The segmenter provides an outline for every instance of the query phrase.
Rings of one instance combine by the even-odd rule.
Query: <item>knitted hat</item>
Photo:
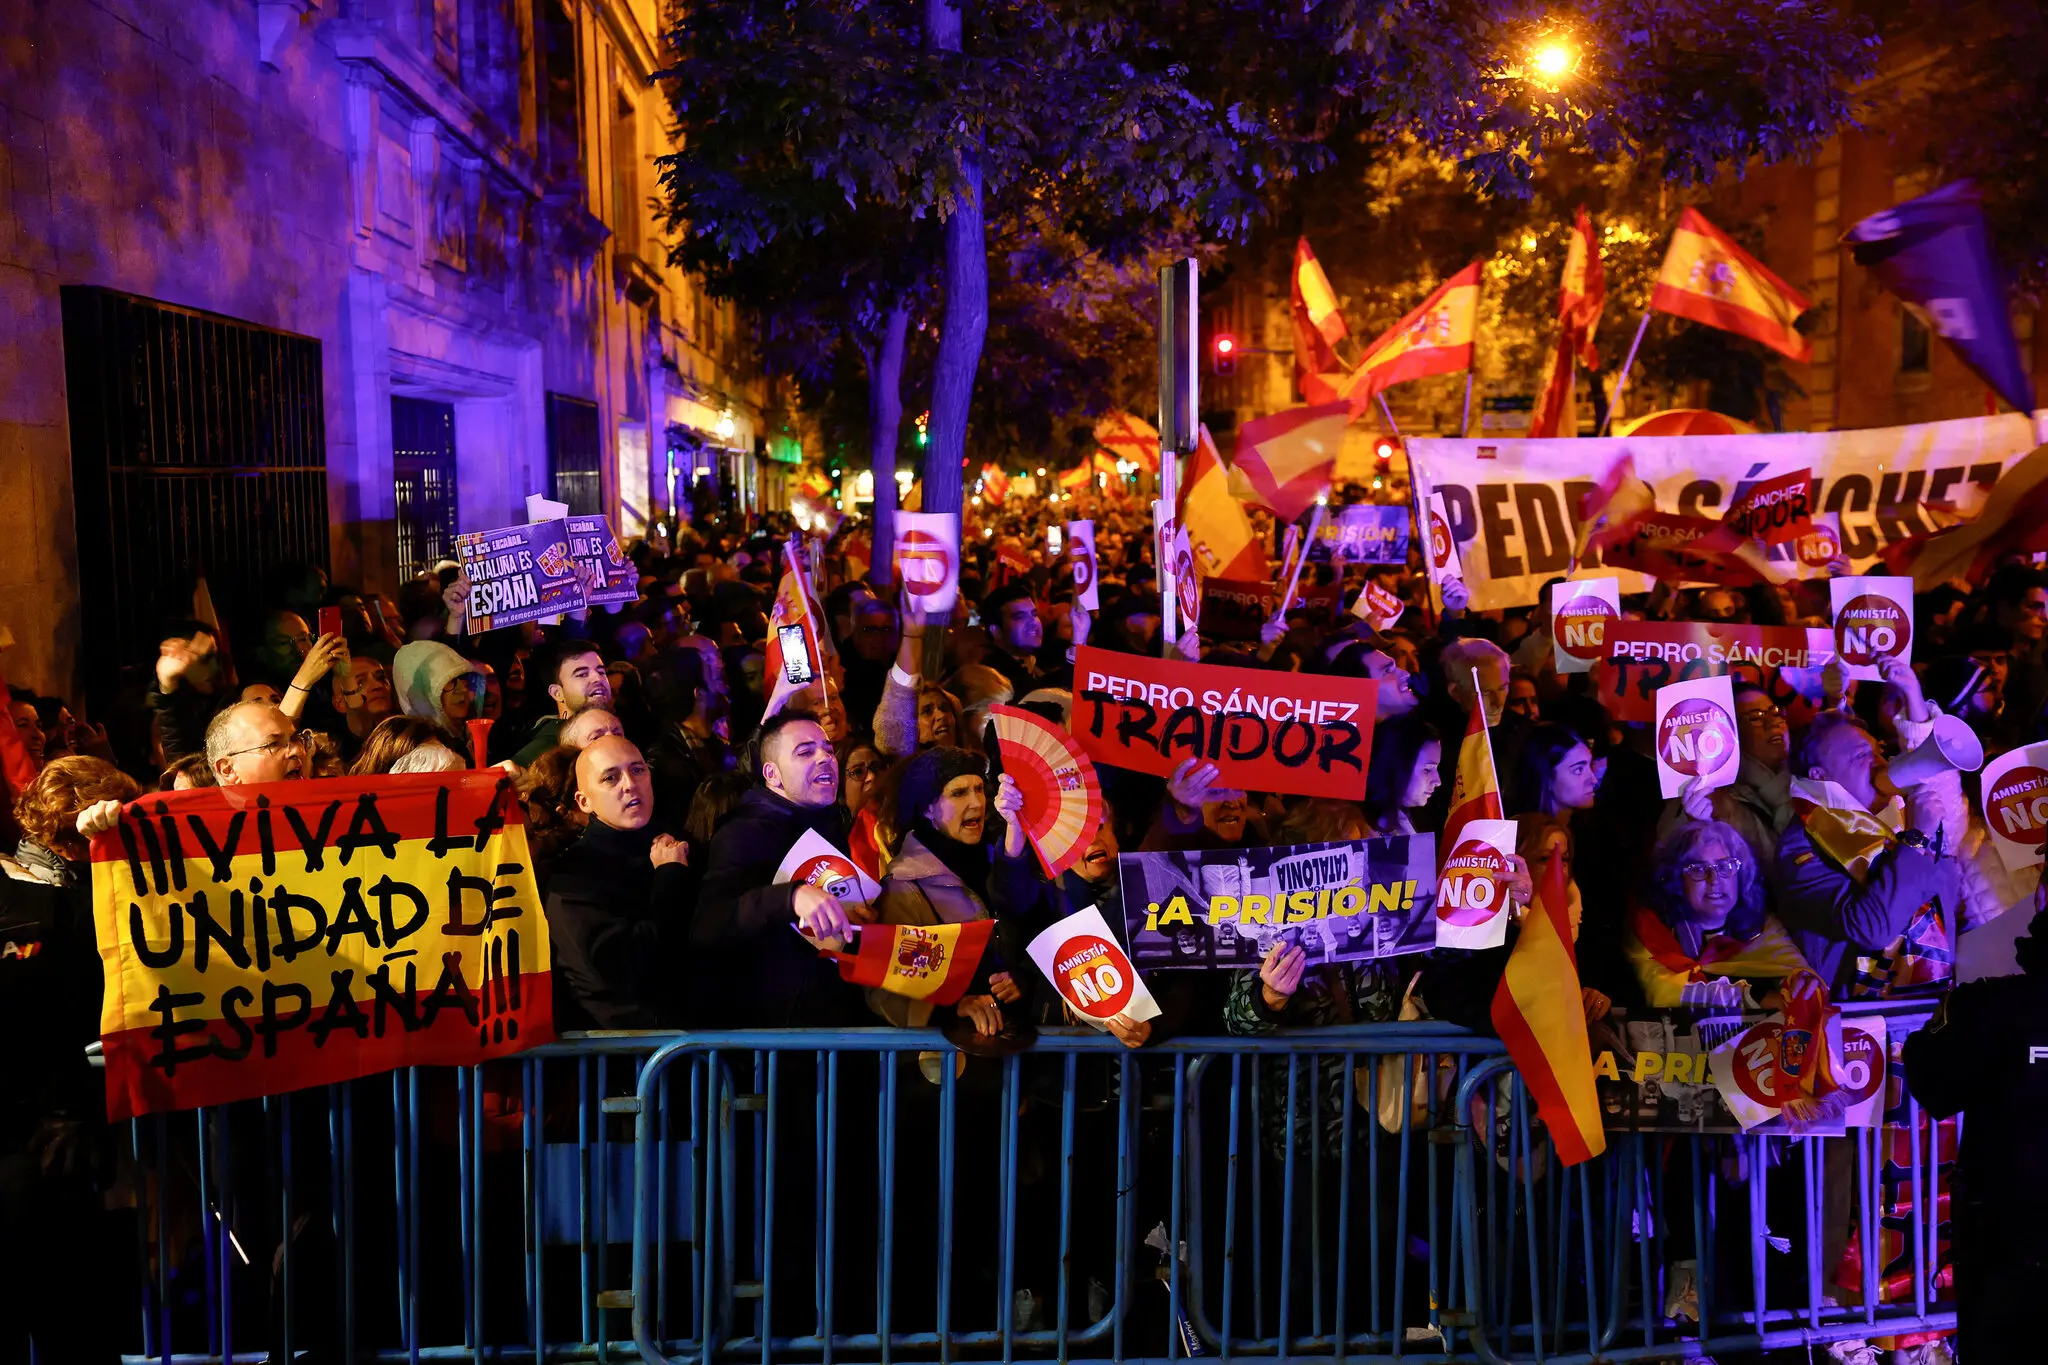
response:
[[[947,746],[938,746],[918,752],[905,767],[898,791],[896,810],[898,827],[906,830],[920,820],[929,806],[938,801],[951,781],[965,775],[986,777],[987,767],[983,756],[965,749]]]

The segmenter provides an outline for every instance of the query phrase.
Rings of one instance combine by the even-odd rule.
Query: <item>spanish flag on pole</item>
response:
[[[1291,409],[1248,421],[1240,429],[1237,453],[1230,472],[1229,487],[1234,495],[1255,506],[1264,507],[1285,523],[1300,519],[1330,487],[1333,469],[1352,415],[1348,404],[1336,403]]]
[[[1093,433],[1097,442],[1109,451],[1114,459],[1133,461],[1148,472],[1156,473],[1159,467],[1160,441],[1156,428],[1130,413],[1117,410],[1097,420]]]
[[[1538,403],[1529,433],[1530,438],[1548,438],[1577,433],[1575,405],[1575,364],[1598,365],[1594,336],[1605,302],[1604,268],[1588,214],[1582,206],[1578,213],[1569,241],[1559,297],[1559,337],[1547,363]]]
[[[1187,532],[1201,575],[1243,582],[1266,582],[1270,573],[1264,549],[1241,502],[1230,492],[1228,474],[1205,426],[1201,429],[1196,451],[1189,459],[1180,490],[1179,518]]]
[[[1462,830],[1473,819],[1502,819],[1502,801],[1491,753],[1483,698],[1476,698],[1462,743],[1454,776],[1451,799],[1439,847],[1447,852],[1458,847]]]
[[[1360,365],[1348,375],[1319,375],[1305,394],[1313,403],[1347,402],[1354,418],[1370,406],[1376,394],[1395,383],[1438,374],[1452,373],[1472,368],[1481,267],[1477,261],[1455,275],[1368,347]]]
[[[771,687],[763,718],[774,717],[799,693],[827,678],[828,659],[836,659],[836,651],[817,627],[822,614],[813,597],[795,536],[786,548],[787,567],[771,609],[766,647],[765,671]]]
[[[1649,307],[1753,339],[1799,362],[1811,360],[1811,344],[1794,326],[1810,302],[1690,206],[1682,214],[1656,282]]]
[[[1348,330],[1325,272],[1305,236],[1297,241],[1292,282],[1292,316],[1295,338],[1295,369],[1297,385],[1305,387],[1319,374],[1341,371],[1341,363],[1333,347],[1348,336]]]
[[[1491,1007],[1491,1020],[1529,1090],[1563,1164],[1573,1166],[1605,1152],[1605,1135],[1596,1089],[1569,912],[1569,884],[1562,856],[1552,855],[1543,868],[1535,902],[1523,919]]]

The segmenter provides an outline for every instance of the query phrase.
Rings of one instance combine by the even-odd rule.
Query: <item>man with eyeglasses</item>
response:
[[[305,778],[311,775],[310,757],[304,733],[277,707],[261,702],[240,702],[221,711],[207,727],[205,741],[206,759],[220,787],[252,785]]]

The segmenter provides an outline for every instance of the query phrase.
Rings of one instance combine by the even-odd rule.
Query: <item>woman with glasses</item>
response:
[[[1701,1005],[1778,1008],[1787,979],[1796,979],[1795,992],[1819,988],[1819,981],[1781,924],[1766,910],[1763,879],[1756,854],[1738,831],[1726,822],[1710,820],[1682,824],[1659,843],[1649,881],[1628,916],[1625,951],[1651,1008]]]

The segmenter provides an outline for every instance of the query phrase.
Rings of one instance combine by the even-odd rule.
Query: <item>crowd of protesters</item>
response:
[[[850,525],[823,547],[815,584],[836,653],[824,682],[768,717],[765,637],[791,528],[774,520],[745,532],[707,523],[630,547],[641,590],[636,604],[475,636],[459,632],[460,572],[450,563],[383,598],[287,568],[250,595],[261,607],[226,628],[192,618],[166,624],[132,706],[94,718],[67,700],[11,690],[9,715],[37,773],[14,803],[7,911],[73,941],[85,970],[0,999],[27,1018],[69,1017],[90,1038],[97,990],[85,897],[89,838],[141,792],[501,765],[515,776],[553,942],[558,1028],[941,1026],[984,1040],[1072,1021],[1022,951],[1038,927],[1089,903],[1120,925],[1119,851],[1297,844],[1438,830],[1471,708],[1485,708],[1508,814],[1521,828],[1513,895],[1525,905],[1554,858],[1566,865],[1587,1019],[1614,1009],[1936,993],[1957,977],[2007,973],[2037,896],[1990,849],[1969,776],[1950,772],[1899,793],[1886,761],[1924,740],[1940,714],[1961,716],[1992,754],[2048,735],[2048,579],[2025,563],[1918,598],[1912,664],[1888,667],[1883,682],[1738,676],[1741,773],[1734,785],[1660,802],[1647,729],[1603,709],[1590,675],[1557,673],[1544,609],[1472,612],[1457,587],[1437,606],[1418,567],[1309,564],[1304,581],[1341,585],[1347,605],[1368,576],[1409,604],[1384,633],[1313,597],[1250,642],[1197,644],[1202,661],[1355,678],[1376,691],[1378,718],[1364,803],[1233,790],[1193,761],[1167,779],[1105,768],[1106,817],[1080,862],[1049,880],[1024,843],[1015,784],[989,778],[986,710],[1008,702],[1066,723],[1076,646],[1157,654],[1162,634],[1148,520],[1116,506],[1096,510],[1099,610],[1079,608],[1066,562],[1044,550],[1056,509],[1041,505],[969,516],[956,612],[937,622],[862,569],[865,528]],[[1159,1017],[1111,1025],[1130,1049],[1171,1037],[1435,1017],[1484,1031],[1507,948],[1310,968],[1300,949],[1277,943],[1256,971],[1159,974]],[[996,938],[968,995],[950,1008],[850,986],[817,947],[874,920],[910,925],[994,919]],[[1624,617],[1825,626],[1825,579],[1780,586],[1654,591],[1624,599]],[[807,830],[850,852],[882,885],[873,905],[847,905],[813,885],[775,884],[776,868]],[[31,1075],[18,1058],[7,1111],[7,1150],[30,1151],[51,1114],[92,1103],[69,1066]],[[1346,1080],[1332,1066],[1323,1113],[1342,1113]]]

